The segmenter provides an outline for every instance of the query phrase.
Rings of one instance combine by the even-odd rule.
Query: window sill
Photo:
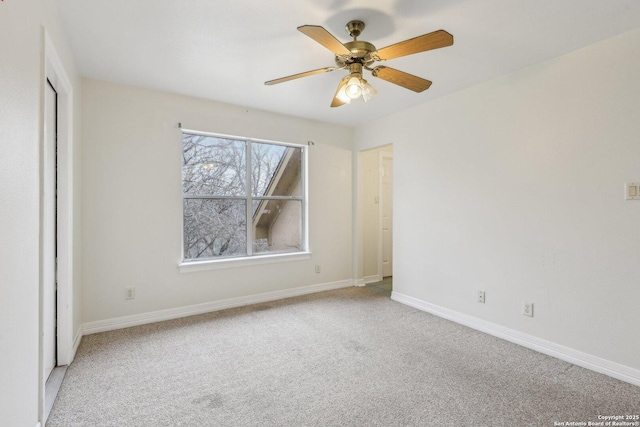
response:
[[[200,261],[190,261],[178,263],[178,269],[180,273],[213,270],[238,267],[266,264],[304,260],[311,258],[311,252],[294,252],[296,253],[277,254],[273,254],[247,257]]]

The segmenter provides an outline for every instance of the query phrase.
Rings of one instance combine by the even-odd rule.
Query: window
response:
[[[183,261],[211,260],[306,251],[305,209],[305,147],[287,144],[238,138],[183,130],[182,139],[183,257]]]

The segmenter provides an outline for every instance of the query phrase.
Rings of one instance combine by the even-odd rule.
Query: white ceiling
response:
[[[55,0],[81,75],[87,77],[193,96],[343,125],[359,125],[528,66],[640,27],[640,1],[635,0],[245,0]],[[385,65],[434,81],[430,89],[418,94],[373,77],[364,76],[380,93],[367,104],[360,101],[337,108],[329,107],[339,80],[347,73],[343,69],[266,87],[263,81],[334,65],[333,53],[295,29],[302,24],[321,25],[343,42],[351,40],[343,26],[351,19],[363,20],[367,26],[359,39],[369,41],[379,48],[442,28],[454,36],[454,46],[387,61]]]

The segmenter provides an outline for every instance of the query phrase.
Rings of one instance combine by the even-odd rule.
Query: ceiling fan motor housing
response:
[[[363,64],[368,64],[376,60],[371,55],[371,53],[377,51],[374,45],[365,41],[352,41],[343,44],[351,51],[351,55],[336,55],[335,59],[336,63],[339,67],[347,66],[355,62]]]
[[[345,47],[350,50],[351,54],[349,55],[343,55],[337,54],[335,60],[338,67],[342,67],[349,66],[354,63],[367,64],[374,62],[375,58],[372,58],[371,53],[377,51],[374,45],[365,41],[358,41],[356,38],[361,34],[365,27],[365,23],[358,20],[353,20],[346,24],[345,29],[355,40],[343,44]]]

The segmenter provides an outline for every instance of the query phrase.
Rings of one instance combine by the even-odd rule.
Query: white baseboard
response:
[[[364,279],[362,278],[358,279],[354,279],[354,286],[359,287],[364,287],[366,284]]]
[[[382,280],[379,275],[374,275],[370,276],[365,276],[364,279],[363,278],[365,284],[380,282]]]
[[[241,297],[163,310],[84,323],[81,327],[82,334],[86,335],[113,330],[185,317],[226,309],[309,294],[353,286],[355,282],[351,279],[346,280],[306,286],[278,291],[269,292]]]
[[[640,387],[640,370],[636,369],[595,356],[508,328],[471,316],[439,306],[393,291],[391,296],[392,300],[435,315],[485,333],[568,362],[578,366],[598,372]]]

